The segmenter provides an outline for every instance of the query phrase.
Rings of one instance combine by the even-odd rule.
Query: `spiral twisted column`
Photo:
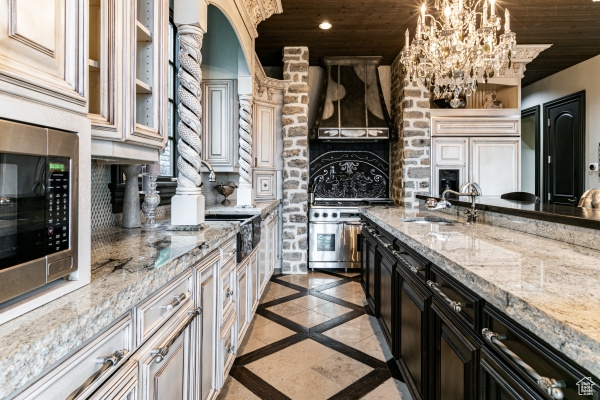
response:
[[[240,185],[244,184],[250,186],[252,185],[252,101],[252,95],[240,95],[239,100],[240,108],[239,113],[240,117],[239,124],[239,160],[240,168],[239,172],[240,176]]]
[[[180,102],[178,112],[180,120],[177,129],[179,137],[177,145],[179,156],[177,161],[178,177],[176,194],[200,194],[200,187],[202,183],[200,171],[201,165],[201,138],[202,132],[201,121],[202,115],[201,100],[201,83],[202,77],[201,66],[202,58],[201,51],[203,36],[203,32],[200,28],[189,25],[183,25],[178,28],[180,46],[178,57],[180,67],[178,71],[179,84],[177,89]]]

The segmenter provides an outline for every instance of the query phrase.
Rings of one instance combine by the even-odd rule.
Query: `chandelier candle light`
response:
[[[404,67],[404,74],[421,85],[432,87],[435,98],[452,98],[450,105],[455,108],[461,104],[459,96],[470,96],[477,88],[478,81],[487,83],[488,78],[493,78],[503,67],[510,66],[513,53],[516,43],[516,34],[510,30],[510,12],[505,10],[504,32],[499,35],[502,25],[502,19],[496,15],[496,7],[495,0],[435,0],[435,8],[439,14],[439,20],[428,14],[426,4],[422,4],[415,37],[411,44],[409,30],[406,31],[405,46],[401,53],[401,61]],[[476,11],[481,8],[481,12]]]

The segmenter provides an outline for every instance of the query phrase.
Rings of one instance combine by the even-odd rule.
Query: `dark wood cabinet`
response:
[[[478,398],[478,379],[479,346],[467,329],[460,324],[456,319],[449,315],[446,305],[440,302],[436,297],[432,299],[432,347],[433,353],[431,357],[432,367],[432,385],[435,395],[429,398],[440,400],[474,400]]]
[[[394,349],[393,336],[395,320],[396,300],[394,287],[395,261],[394,256],[382,246],[379,251],[379,281],[378,304],[379,304],[377,316],[390,349]]]
[[[396,271],[396,286],[398,295],[397,328],[395,333],[397,345],[397,362],[405,381],[411,392],[414,400],[427,399],[430,391],[429,380],[429,365],[428,361],[430,309],[431,294],[419,279],[415,277],[413,271],[407,271],[403,266],[399,266]]]
[[[377,240],[372,233],[365,229],[363,229],[364,245],[362,249],[363,266],[362,269],[365,275],[365,293],[368,304],[372,311],[372,312],[376,314],[376,302],[378,286],[377,282],[377,266],[378,262],[377,245]]]

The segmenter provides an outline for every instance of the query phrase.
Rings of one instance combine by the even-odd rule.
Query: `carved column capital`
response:
[[[200,187],[202,183],[200,171],[201,165],[201,135],[202,131],[201,122],[202,113],[201,104],[201,88],[202,72],[200,67],[202,60],[201,50],[203,37],[203,30],[193,25],[181,25],[178,30],[180,46],[178,57],[180,65],[178,73],[179,82],[178,93],[180,104],[178,108],[178,112],[180,119],[177,129],[179,137],[177,145],[179,153],[177,165],[179,171],[178,176],[177,194],[200,194]]]

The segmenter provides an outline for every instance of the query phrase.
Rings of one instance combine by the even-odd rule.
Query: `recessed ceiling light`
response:
[[[330,29],[333,26],[328,22],[324,22],[320,24],[319,23],[319,28],[326,30]]]

